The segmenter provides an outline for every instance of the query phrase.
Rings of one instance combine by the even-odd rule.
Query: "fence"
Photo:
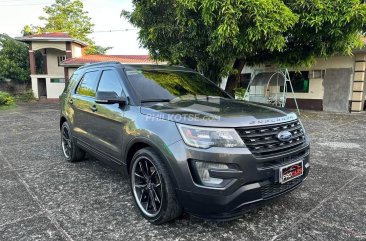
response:
[[[0,91],[8,92],[9,93],[13,95],[14,95],[18,94],[23,93],[31,89],[31,84],[23,84],[17,83],[14,81],[0,81]]]

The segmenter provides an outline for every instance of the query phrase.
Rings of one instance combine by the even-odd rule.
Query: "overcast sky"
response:
[[[110,32],[105,31],[116,30],[135,29],[126,20],[120,17],[120,13],[122,9],[131,10],[132,8],[131,0],[82,0],[85,10],[89,12],[89,15],[95,25],[94,29],[95,33],[91,36],[99,46],[110,46],[114,49],[109,50],[107,54],[147,54],[147,50],[140,48],[137,39],[137,30]],[[21,31],[25,25],[29,24],[38,25],[42,25],[42,22],[37,18],[43,14],[43,6],[50,5],[56,1],[52,0],[0,0],[0,33],[5,33],[13,37],[21,36]]]

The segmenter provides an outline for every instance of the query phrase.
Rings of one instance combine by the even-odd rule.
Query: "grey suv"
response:
[[[146,65],[124,65],[113,62],[88,65],[77,70],[71,78],[61,97],[62,105],[60,124],[62,149],[67,161],[73,162],[82,160],[87,152],[108,163],[121,172],[130,177],[131,192],[138,208],[146,219],[155,224],[160,224],[176,218],[184,211],[200,217],[215,219],[230,219],[238,217],[250,207],[294,189],[304,181],[309,171],[309,142],[302,125],[296,114],[286,110],[270,106],[233,100],[228,94],[201,75],[189,69],[177,67]]]

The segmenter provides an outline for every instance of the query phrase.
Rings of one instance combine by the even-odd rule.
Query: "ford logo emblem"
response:
[[[277,136],[277,138],[281,141],[288,141],[292,139],[292,133],[288,131],[284,131],[280,132]]]

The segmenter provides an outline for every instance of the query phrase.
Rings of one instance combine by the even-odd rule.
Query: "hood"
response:
[[[167,103],[160,103],[147,107],[141,106],[141,113],[154,118],[164,119],[180,123],[189,125],[213,127],[235,127],[252,126],[270,124],[284,122],[296,119],[297,117],[295,113],[288,111],[284,109],[262,104],[243,101],[238,101],[230,99],[220,98],[211,98],[199,100],[180,100]]]

